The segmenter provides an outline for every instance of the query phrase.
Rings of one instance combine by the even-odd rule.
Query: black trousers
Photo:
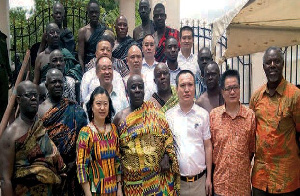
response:
[[[252,187],[253,196],[299,196],[300,194],[300,188],[292,192],[285,193],[279,194],[268,193],[268,192]]]

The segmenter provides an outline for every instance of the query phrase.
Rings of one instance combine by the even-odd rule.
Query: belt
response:
[[[188,182],[192,182],[196,181],[202,177],[206,172],[206,170],[205,170],[200,173],[194,176],[189,177],[187,176],[182,176],[179,178],[183,181]]]

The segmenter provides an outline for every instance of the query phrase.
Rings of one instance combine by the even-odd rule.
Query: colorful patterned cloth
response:
[[[61,173],[65,166],[62,158],[59,154],[54,143],[51,140],[48,135],[46,130],[43,126],[43,122],[39,120],[35,123],[25,135],[16,140],[15,145],[15,160],[14,167],[13,182],[14,188],[16,195],[52,195],[52,185],[62,183],[59,175]]]
[[[118,125],[120,145],[120,149],[122,169],[122,175],[124,182],[124,194],[137,196],[146,195],[178,195],[179,193],[180,180],[178,164],[173,144],[173,138],[163,113],[158,110],[151,102],[144,102],[142,106],[131,113]],[[166,152],[171,160],[171,170],[163,174],[160,170],[160,163]]]
[[[157,108],[161,110],[164,113],[168,110],[173,107],[177,104],[179,100],[178,101],[178,96],[176,90],[174,86],[171,86],[172,94],[172,95],[168,100],[166,103],[163,99],[161,99],[157,93],[154,93],[149,101],[152,101]]]
[[[125,37],[123,41],[119,43],[119,45],[115,48],[114,49],[112,53],[112,57],[114,58],[123,60],[124,59],[127,57],[127,53],[129,49],[132,45],[137,44],[130,36],[126,36],[128,37]]]
[[[62,187],[65,191],[72,195],[80,191],[80,187],[81,188],[76,179],[76,163],[75,165],[76,157],[76,143],[80,129],[87,125],[87,119],[86,115],[84,111],[80,106],[73,102],[67,99],[63,99],[62,101],[51,109],[44,115],[42,119],[49,135],[57,147],[64,161],[67,166],[67,182],[65,187]]]
[[[117,191],[117,174],[121,174],[120,167],[118,137],[115,125],[111,124],[112,130],[106,134],[99,132],[98,128],[91,122],[87,126],[82,128],[79,135],[77,142],[77,158],[76,162],[77,166],[77,176],[80,184],[81,183],[89,182],[91,188],[91,192],[99,195],[105,194],[109,194],[113,193]]]
[[[236,195],[251,196],[251,190],[250,176],[251,166],[251,162],[250,158],[255,151],[255,134],[256,126],[255,115],[253,111],[240,104],[240,109],[236,117],[232,119],[226,112],[225,105],[223,105],[214,109],[210,112],[210,128],[212,137],[213,153],[213,162],[215,165],[213,180],[214,190],[217,195]]]
[[[85,48],[84,53],[85,51],[84,58],[84,64],[90,63],[88,62],[95,57],[96,48],[97,44],[101,39],[103,34],[106,29],[106,26],[99,24],[94,30],[89,39],[85,45]]]
[[[271,97],[267,85],[265,85],[255,92],[251,99],[249,107],[254,111],[257,119],[256,142],[256,151],[254,165],[252,175],[252,184],[255,188],[275,194],[291,192],[299,188],[300,188],[300,150],[296,143],[296,132],[300,132],[300,90],[295,86],[282,79],[276,90],[275,94]]]
[[[165,43],[167,39],[171,36],[175,37],[178,43],[179,48],[180,46],[180,42],[179,35],[180,35],[178,30],[170,28],[171,27],[166,27],[165,32],[165,33],[160,40],[157,40],[158,35],[157,37],[157,32],[154,33],[154,37],[157,42],[159,43],[156,43],[157,47],[156,46],[155,60],[158,62],[166,62],[165,49]]]

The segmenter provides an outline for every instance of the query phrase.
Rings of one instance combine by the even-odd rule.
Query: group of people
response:
[[[0,160],[1,190],[3,195],[181,195],[211,195],[215,196],[240,195],[269,196],[274,195],[295,196],[300,194],[300,148],[299,144],[300,122],[300,90],[283,78],[284,57],[280,48],[271,47],[266,50],[263,59],[263,67],[268,82],[252,95],[249,107],[240,104],[240,78],[238,70],[228,70],[221,74],[217,63],[213,61],[210,49],[204,46],[195,56],[191,51],[194,40],[193,28],[184,25],[179,31],[166,26],[165,21],[167,16],[163,4],[158,3],[153,9],[153,22],[149,17],[151,10],[149,0],[140,0],[139,9],[142,24],[134,29],[132,39],[128,34],[128,24],[125,16],[119,16],[115,23],[116,38],[112,31],[99,23],[100,9],[97,1],[91,0],[86,7],[90,23],[79,30],[78,41],[78,60],[74,57],[75,43],[71,31],[61,26],[64,15],[64,6],[56,2],[53,7],[53,22],[48,25],[42,39],[35,66],[34,81],[23,81],[15,88],[20,111],[19,117],[4,131],[0,139],[1,153]],[[254,165],[251,164],[254,156]]]

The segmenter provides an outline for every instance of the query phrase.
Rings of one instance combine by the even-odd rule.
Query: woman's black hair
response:
[[[100,94],[104,94],[108,97],[109,103],[109,108],[108,115],[105,119],[105,123],[108,124],[110,124],[112,121],[112,117],[114,116],[115,112],[114,107],[113,109],[112,101],[108,93],[103,87],[99,86],[95,88],[90,97],[90,99],[86,104],[87,111],[89,120],[91,122],[93,119],[94,118],[92,108],[94,100],[96,95]]]

